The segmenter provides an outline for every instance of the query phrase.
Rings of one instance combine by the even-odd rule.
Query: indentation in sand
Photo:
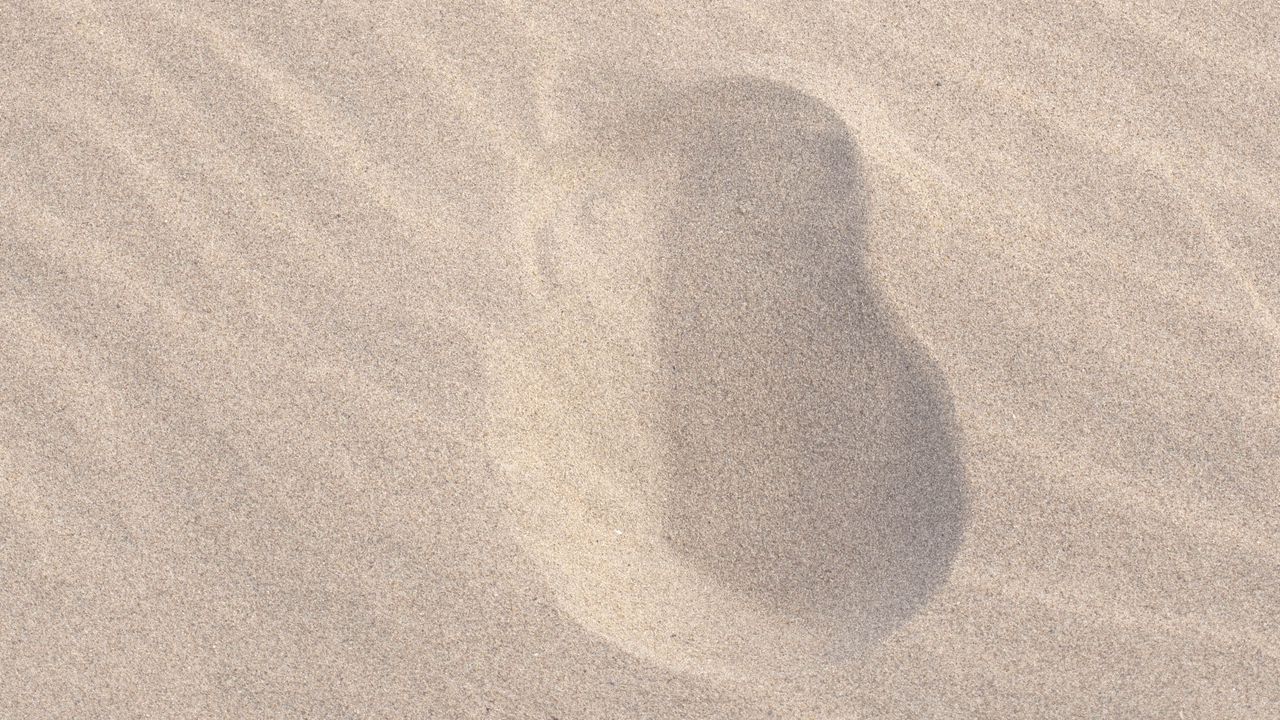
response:
[[[965,492],[948,390],[932,364],[887,308],[863,265],[861,170],[856,149],[840,116],[809,95],[765,80],[738,78],[669,88],[615,102],[566,142],[549,146],[544,191],[526,215],[526,305],[494,340],[490,353],[491,451],[505,490],[511,526],[563,608],[585,626],[634,653],[678,670],[737,677],[814,671],[855,656],[919,610],[946,576],[963,534]]]

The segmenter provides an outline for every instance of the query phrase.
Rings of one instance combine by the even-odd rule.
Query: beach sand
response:
[[[1084,4],[553,3],[7,3],[0,12],[0,718],[1272,718],[1280,716],[1280,55],[1280,11],[1271,5]]]

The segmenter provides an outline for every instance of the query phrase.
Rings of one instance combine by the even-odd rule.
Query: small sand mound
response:
[[[529,308],[494,344],[492,355],[492,448],[499,473],[508,481],[512,524],[561,602],[581,623],[633,652],[676,668],[713,674],[745,675],[811,671],[856,654],[917,611],[946,575],[963,533],[964,487],[948,390],[929,360],[897,324],[864,269],[858,154],[840,117],[816,99],[772,82],[736,79],[691,85],[639,101],[590,133],[596,150],[561,153],[542,205],[557,210],[530,222]]]

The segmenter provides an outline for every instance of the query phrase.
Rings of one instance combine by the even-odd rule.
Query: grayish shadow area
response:
[[[660,234],[657,327],[665,377],[665,537],[690,564],[762,604],[831,634],[838,648],[854,649],[876,639],[913,614],[947,577],[965,528],[966,492],[950,393],[936,366],[886,305],[864,265],[863,194],[859,155],[843,121],[832,109],[810,96],[766,80],[736,78],[691,86],[646,106],[642,119],[632,116],[626,134],[660,157],[669,171],[659,194],[670,201]]]

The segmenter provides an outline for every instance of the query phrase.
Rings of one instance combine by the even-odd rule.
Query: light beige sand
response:
[[[733,3],[709,7],[357,4],[94,3],[65,0],[0,6],[0,718],[445,718],[1280,717],[1280,51],[1280,13],[1266,3],[1232,9],[1110,2],[1085,6]]]

